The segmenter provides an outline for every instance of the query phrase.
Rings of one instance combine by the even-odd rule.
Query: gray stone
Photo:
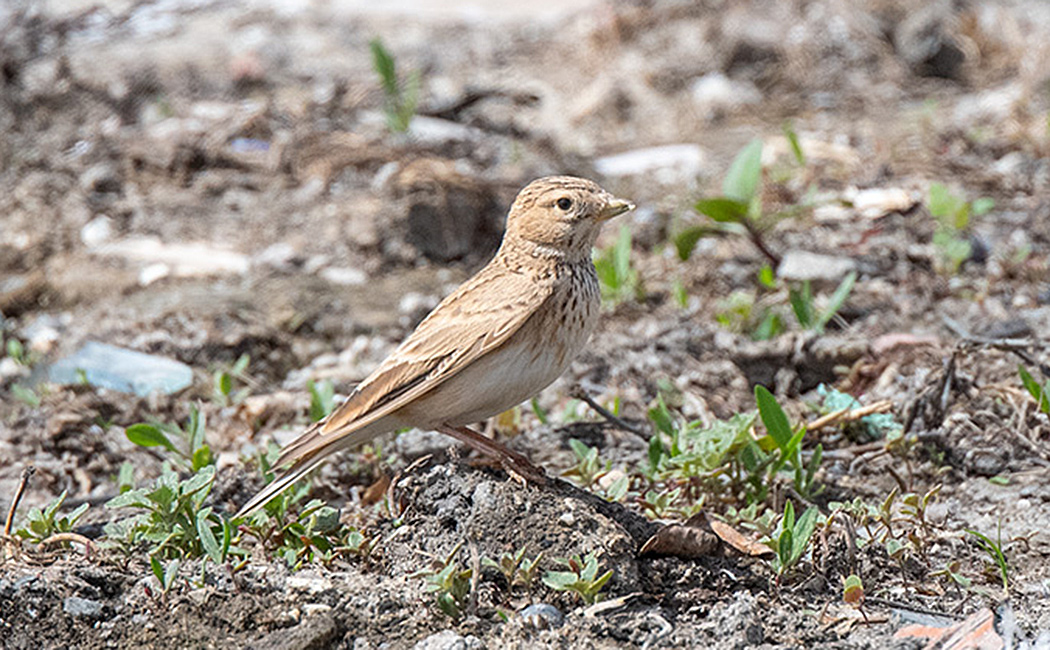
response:
[[[599,158],[594,161],[596,171],[606,177],[651,176],[659,183],[669,184],[694,181],[703,171],[705,159],[704,151],[696,144],[675,144],[632,150]]]
[[[527,625],[535,629],[551,629],[559,627],[564,623],[564,616],[560,610],[552,605],[545,603],[536,603],[526,607],[517,614]]]
[[[857,263],[850,258],[824,255],[801,250],[789,250],[783,257],[781,263],[777,269],[777,276],[785,280],[804,281],[808,280],[813,281],[839,282],[848,273],[857,269]]]
[[[89,383],[95,386],[143,396],[158,391],[168,394],[175,393],[191,385],[193,378],[192,368],[173,359],[143,353],[97,342],[88,342],[75,353],[58,361],[49,368],[48,377],[51,382],[62,384],[75,384],[81,380],[81,371]]]
[[[481,650],[486,647],[479,639],[471,635],[464,637],[451,630],[445,630],[431,635],[419,641],[413,646],[413,650]]]
[[[65,599],[63,603],[63,611],[67,614],[76,618],[83,618],[96,620],[102,617],[103,604],[97,601],[71,596]]]

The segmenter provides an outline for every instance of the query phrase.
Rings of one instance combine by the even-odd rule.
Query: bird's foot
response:
[[[531,483],[538,485],[547,485],[548,477],[543,469],[535,465],[524,455],[508,448],[504,445],[480,434],[467,427],[455,427],[443,425],[435,429],[439,432],[448,435],[487,456],[496,459],[508,474],[516,481],[524,485]]]

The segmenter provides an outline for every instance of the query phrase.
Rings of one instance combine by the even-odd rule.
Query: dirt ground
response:
[[[74,532],[93,543],[43,550],[6,542],[0,572],[0,646],[7,648],[182,647],[242,648],[932,648],[906,625],[942,627],[991,612],[985,647],[1050,648],[1050,421],[1021,385],[1020,363],[1042,384],[1050,366],[1050,7],[1037,0],[962,2],[799,0],[783,2],[366,3],[199,0],[15,1],[0,5],[0,356],[0,500],[13,499],[25,467],[35,467],[13,525],[66,490],[65,510],[89,503]],[[123,462],[131,461],[136,486],[160,476],[164,453],[129,442],[124,429],[139,422],[184,422],[196,404],[219,471],[208,504],[230,514],[263,483],[254,457],[272,440],[287,442],[307,424],[308,382],[329,380],[343,396],[449,291],[483,264],[498,243],[506,208],[526,181],[555,172],[587,176],[639,206],[626,218],[639,289],[604,311],[599,331],[563,378],[494,429],[557,479],[545,486],[519,484],[441,438],[412,430],[320,469],[311,494],[342,509],[342,518],[378,542],[369,558],[344,555],[297,569],[247,542],[248,562],[217,565],[189,558],[165,592],[141,549],[122,556],[100,545]],[[609,483],[580,486],[572,438],[595,448],[613,475],[639,476],[655,433],[648,412],[663,398],[679,418],[709,423],[755,408],[754,384],[770,388],[794,422],[813,422],[824,385],[886,408],[904,437],[861,439],[840,425],[806,433],[805,458],[821,443],[820,494],[802,499],[786,474],[767,502],[779,514],[786,498],[830,514],[833,502],[883,503],[890,494],[933,494],[920,516],[895,510],[906,551],[897,556],[840,521],[823,527],[797,569],[779,580],[769,555],[750,556],[720,542],[693,557],[638,552],[656,531],[690,513],[643,508],[644,486],[607,501]],[[763,289],[755,279],[767,259],[740,230],[702,236],[685,262],[672,244],[684,230],[713,223],[693,209],[698,199],[717,196],[735,154],[755,137],[763,141],[762,211],[782,215],[763,235],[780,264],[775,288]],[[56,364],[93,340],[181,362],[192,368],[192,386],[141,396],[88,384],[49,382]],[[553,560],[596,551],[612,577],[595,607],[538,582],[526,595],[479,561],[524,547]],[[368,44],[378,36],[393,55],[403,80],[418,74],[419,102],[408,132],[391,132]],[[469,605],[457,618],[441,613],[421,574],[459,547],[458,559],[475,570]],[[798,326],[786,287],[809,277],[819,307],[851,269],[856,286],[822,334]],[[935,183],[970,202],[969,223],[947,230],[966,253],[951,261],[929,199]],[[215,376],[247,353],[251,361],[233,396],[214,396]],[[968,529],[1001,541],[1010,581],[1004,591],[998,568]],[[707,494],[704,511],[730,517],[745,505],[730,494]],[[766,341],[754,334],[762,308],[781,314],[782,331]],[[864,609],[843,602],[843,579],[853,573],[864,579]],[[620,415],[612,422],[574,397],[576,389]],[[787,133],[797,134],[805,162],[795,160]],[[615,223],[598,244],[609,249],[621,231]]]

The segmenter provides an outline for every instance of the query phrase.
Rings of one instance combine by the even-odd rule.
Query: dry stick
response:
[[[807,431],[816,431],[829,425],[855,421],[872,414],[885,412],[891,410],[893,403],[889,400],[883,400],[867,406],[860,407],[853,409],[847,407],[827,414],[813,421],[807,425]]]
[[[19,484],[8,512],[4,529],[4,536],[9,538],[11,531],[14,518],[18,505],[22,498],[28,486],[28,481],[35,471],[35,466],[27,466],[22,472]]]
[[[630,432],[640,437],[644,440],[649,440],[652,434],[643,428],[627,422],[612,413],[600,405],[592,398],[580,387],[576,386],[570,392],[570,396],[585,402],[591,408],[600,416],[622,430]]]

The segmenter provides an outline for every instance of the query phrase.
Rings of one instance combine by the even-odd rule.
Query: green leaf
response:
[[[760,416],[770,436],[781,450],[787,449],[793,436],[791,427],[786,415],[772,394],[764,386],[757,384],[754,390]]]
[[[214,464],[214,459],[209,447],[207,445],[203,445],[195,450],[192,457],[192,470],[196,472],[209,465]]]
[[[696,211],[707,216],[718,223],[740,223],[748,216],[748,203],[728,198],[713,198],[711,199],[702,199],[695,204]]]
[[[814,328],[818,333],[822,333],[826,325],[842,306],[850,294],[854,285],[857,276],[856,272],[851,271],[840,283],[830,299],[826,308],[817,320]]]
[[[162,589],[164,588],[164,569],[159,560],[155,555],[150,555],[150,563],[151,569]]]
[[[791,564],[795,564],[802,556],[806,549],[815,529],[819,512],[816,507],[811,506],[800,516],[794,527],[793,541],[791,559]]]
[[[995,205],[995,201],[988,197],[981,197],[973,201],[971,207],[971,211],[974,216],[980,216],[987,213],[993,209]]]
[[[1040,411],[1046,413],[1050,413],[1050,381],[1041,387],[1039,384],[1023,365],[1018,365],[1018,371],[1022,382],[1026,389],[1036,401]]]
[[[177,452],[176,448],[158,427],[152,425],[142,423],[129,426],[124,432],[129,441],[140,446],[147,447],[161,446],[173,452]]]
[[[813,304],[811,286],[810,282],[807,280],[801,284],[801,289],[791,288],[789,291],[789,300],[793,311],[801,327],[805,329],[809,329],[814,325]]]
[[[807,162],[798,137],[790,121],[786,121],[782,127],[783,132],[789,144],[796,161],[800,165],[804,166]]]
[[[692,226],[681,231],[674,236],[673,241],[677,253],[679,258],[682,262],[689,260],[693,252],[698,241],[703,237],[711,232],[711,230],[702,226]]]
[[[183,495],[190,495],[210,486],[215,476],[215,465],[209,465],[185,481],[180,484],[180,493]]]
[[[152,505],[151,501],[145,488],[133,490],[129,490],[111,499],[105,504],[105,508],[109,509],[113,509],[129,507],[148,508]]]
[[[374,38],[370,43],[370,48],[373,62],[373,66],[380,78],[384,92],[390,95],[396,94],[398,89],[395,63],[393,58],[386,49],[379,38]]]
[[[648,416],[658,430],[673,438],[677,433],[677,428],[673,417],[662,396],[658,397],[657,404],[648,410]]]
[[[783,329],[783,324],[779,314],[768,310],[751,335],[752,339],[760,341],[765,340],[769,340],[777,336]]]
[[[754,139],[739,152],[731,165],[723,182],[723,195],[747,205],[754,198],[761,176],[761,157],[763,145],[761,139]]]
[[[198,535],[203,549],[210,560],[216,564],[221,564],[224,559],[222,549],[213,532],[211,526],[209,519],[211,514],[211,508],[204,508],[197,512],[195,524]]]
[[[768,289],[776,289],[776,282],[775,273],[769,264],[764,264],[758,273],[757,278],[760,285]]]

